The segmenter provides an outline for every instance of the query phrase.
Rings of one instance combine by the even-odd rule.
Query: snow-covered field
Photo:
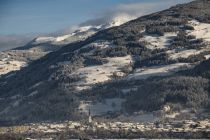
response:
[[[9,61],[0,61],[0,75],[6,74],[12,71],[16,71],[21,69],[21,68],[26,66],[26,63],[23,61],[18,61],[13,60]]]
[[[132,61],[132,60],[131,56],[127,56],[123,57],[117,57],[111,58],[107,58],[105,59],[109,62],[103,65],[92,66],[81,68],[77,71],[71,74],[74,75],[78,75],[81,77],[85,78],[85,80],[83,80],[75,84],[78,90],[82,90],[88,88],[92,85],[110,80],[114,73],[115,73],[120,76],[124,76],[125,75],[120,69],[130,65],[130,64]]]
[[[134,73],[129,75],[126,79],[130,80],[133,79],[146,79],[153,76],[167,76],[172,74],[180,70],[188,69],[193,67],[193,66],[187,63],[175,63],[177,64],[173,64],[167,65],[159,66],[144,68],[136,69]]]
[[[89,109],[92,116],[101,115],[105,114],[109,112],[116,112],[121,110],[122,106],[122,103],[126,100],[119,98],[114,98],[112,99],[107,99],[102,103],[98,102],[94,104],[90,102],[89,103],[81,102],[78,109],[80,110],[80,112],[87,114],[89,113]]]
[[[39,37],[35,39],[35,42],[38,43],[44,43],[54,41],[56,39],[53,37]]]
[[[197,55],[207,50],[205,49],[201,50],[191,49],[189,50],[184,50],[176,53],[174,50],[170,51],[167,51],[167,52],[169,55],[169,59],[176,60],[174,59],[183,58],[187,58],[191,56]]]
[[[205,23],[201,23],[195,20],[193,20],[188,23],[193,26],[195,30],[191,31],[188,31],[188,34],[196,36],[196,38],[200,39],[204,39],[206,41],[210,41],[210,24]]]
[[[102,40],[98,40],[94,42],[84,46],[83,48],[91,47],[91,46],[95,48],[99,48],[102,49],[110,47],[114,47],[115,45],[113,43],[106,41]]]
[[[150,49],[160,49],[168,47],[171,43],[170,41],[175,37],[177,36],[177,33],[165,33],[164,36],[154,35],[145,35],[142,39],[141,37],[140,41],[145,41],[149,43],[146,47]]]
[[[92,55],[96,50],[97,49],[103,49],[113,47],[115,47],[115,45],[111,42],[103,40],[98,40],[96,41],[91,43],[84,46],[80,49],[77,50],[78,53],[81,49],[90,48],[92,48],[92,50],[88,52],[87,52],[83,54],[87,56],[88,55]]]
[[[187,57],[198,55],[202,53],[210,50],[210,46],[209,48],[208,44],[210,40],[210,24],[205,23],[201,23],[195,20],[191,20],[193,21],[189,21],[189,25],[193,26],[194,28],[194,30],[187,31],[188,36],[189,35],[192,35],[196,37],[198,39],[202,39],[207,43],[206,47],[198,49],[178,50],[180,51],[171,50],[166,52],[169,54],[169,59],[175,60],[179,58],[189,58]],[[206,59],[210,58],[210,56],[208,55],[205,56]],[[160,42],[159,44],[161,44]]]
[[[210,54],[208,55],[203,56],[207,59],[209,59],[210,58]]]

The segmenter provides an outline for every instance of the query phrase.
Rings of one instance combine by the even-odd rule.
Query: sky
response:
[[[174,5],[188,2],[193,0],[0,0],[0,51],[8,50],[17,47],[22,46],[39,36],[52,36],[63,35],[68,34],[75,30],[79,26],[103,24],[105,22],[109,22],[121,17],[132,19],[139,17],[143,15],[148,14],[166,9]]]
[[[105,17],[110,17],[119,14],[128,14],[128,16],[139,16],[160,10],[165,9],[175,4],[190,1],[188,0],[0,0],[0,35],[20,35],[36,33],[45,33],[54,32],[61,29],[65,29],[93,19],[99,19]]]

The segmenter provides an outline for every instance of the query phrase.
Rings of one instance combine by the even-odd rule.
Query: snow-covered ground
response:
[[[188,69],[193,67],[193,66],[187,63],[175,63],[177,64],[173,64],[167,65],[159,66],[144,68],[136,69],[133,74],[130,74],[126,79],[130,80],[133,79],[146,79],[153,76],[167,76],[172,74],[180,70]]]
[[[136,18],[136,16],[133,16],[125,14],[120,14],[117,16],[113,17],[111,22],[107,24],[107,28],[114,27],[115,26],[119,26],[127,22]]]
[[[122,103],[126,100],[119,98],[114,98],[112,99],[107,99],[102,103],[98,102],[94,104],[90,102],[89,103],[87,102],[81,102],[78,109],[80,110],[80,112],[87,114],[89,113],[89,109],[92,116],[101,115],[105,114],[109,112],[116,112],[121,110],[122,108]]]
[[[149,43],[149,44],[145,46],[150,49],[161,49],[170,46],[172,39],[177,36],[177,33],[167,33],[163,36],[153,35],[149,35],[145,34],[143,38],[140,39],[140,41],[145,41]],[[210,40],[210,24],[205,23],[201,23],[195,20],[191,20],[193,21],[189,21],[189,25],[193,26],[194,28],[194,30],[187,31],[187,34],[195,36],[198,39],[202,39],[207,42],[209,42]],[[191,56],[200,54],[201,53],[209,50],[209,49],[208,45],[206,48],[202,48],[198,50],[194,49],[178,51],[177,53],[174,49],[166,52],[169,54],[169,58],[173,60],[180,58],[187,58]],[[209,58],[207,55],[206,58]]]
[[[54,37],[40,37],[36,38],[32,43],[31,41],[32,48],[29,43],[28,46],[26,46],[25,50],[11,50],[1,53],[5,56],[2,55],[0,59],[0,75],[10,73],[8,72],[20,70],[21,68],[26,66],[27,64],[27,62],[23,59],[28,60],[29,57],[31,60],[35,60],[43,56],[52,51],[56,50],[61,47],[60,46],[76,41],[84,39],[91,35],[92,35],[93,32],[87,32],[87,33],[82,35],[72,34],[62,36]],[[85,31],[90,28],[84,29],[82,27],[81,31]],[[13,56],[13,59],[8,58],[9,54],[12,58]],[[43,43],[45,44],[43,45],[39,45]],[[6,59],[11,59],[9,60],[4,60]]]
[[[55,38],[55,41],[58,42],[65,40],[73,35],[74,34],[69,34],[71,35],[58,36],[60,37]]]
[[[56,39],[53,37],[39,37],[35,39],[35,42],[39,43],[43,43],[46,42],[44,43],[54,41]]]
[[[188,23],[193,26],[195,30],[191,31],[188,31],[188,34],[196,36],[197,39],[204,39],[206,41],[210,41],[210,24],[204,23],[199,22],[195,20],[193,20]]]
[[[191,49],[187,50],[184,50],[176,53],[173,49],[172,51],[167,51],[167,52],[169,55],[169,59],[175,60],[179,58],[187,58],[191,56],[197,55],[205,51],[206,51],[206,49],[202,50]]]
[[[203,56],[207,59],[209,59],[210,58],[210,54],[208,55]]]
[[[175,37],[177,36],[177,33],[165,33],[164,36],[154,35],[145,35],[142,39],[141,37],[140,41],[145,41],[149,43],[146,47],[150,49],[160,49],[168,47],[171,43],[170,41]]]
[[[95,51],[97,49],[103,49],[112,47],[116,47],[114,44],[108,41],[102,40],[98,40],[96,41],[91,43],[84,46],[80,49],[77,50],[78,53],[81,49],[92,48],[92,50],[88,52],[84,53],[84,55],[92,55]]]
[[[38,91],[36,90],[34,91],[28,95],[28,97],[32,97],[38,94]]]
[[[105,48],[112,47],[116,46],[112,43],[107,41],[102,40],[98,40],[94,42],[84,46],[83,48],[93,47],[96,48],[104,49]]]
[[[187,57],[198,55],[204,52],[206,52],[210,50],[210,46],[209,48],[208,43],[210,40],[210,24],[204,23],[199,22],[195,20],[190,20],[188,24],[194,27],[194,30],[191,30],[187,31],[188,36],[189,35],[192,35],[196,37],[198,39],[202,39],[207,43],[206,47],[197,49],[181,50],[180,50],[177,52],[174,50],[167,51],[167,52],[169,55],[169,59],[176,60],[174,59],[183,58],[189,58]],[[206,55],[205,57],[206,59],[210,58],[209,55]]]
[[[18,61],[13,60],[9,61],[0,61],[0,75],[6,74],[12,71],[16,71],[21,69],[21,68],[26,66],[26,63],[23,61]]]
[[[115,73],[122,76],[125,75],[121,70],[121,68],[123,68],[129,65],[132,61],[132,60],[131,56],[127,56],[123,57],[121,57],[107,58],[104,59],[108,60],[108,63],[102,65],[92,66],[81,68],[77,71],[71,74],[74,75],[78,75],[81,77],[85,78],[86,79],[79,82],[75,83],[75,87],[76,86],[78,90],[82,90],[88,88],[92,85],[110,80],[114,73]]]

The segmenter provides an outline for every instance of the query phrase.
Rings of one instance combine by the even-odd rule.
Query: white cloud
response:
[[[116,20],[116,18],[120,18],[120,17],[124,18],[125,21],[127,17],[127,20],[136,18],[144,15],[149,14],[166,9],[177,4],[186,3],[191,1],[193,0],[158,0],[155,2],[144,2],[125,4],[120,4],[105,11],[101,13],[95,15],[96,19],[90,20],[80,25],[97,25],[101,24],[105,22],[109,22],[111,20]]]
[[[37,36],[39,35],[37,34],[28,34],[24,35],[0,35],[0,51],[3,51],[11,49],[18,47],[20,47],[26,44],[30,41]]]
[[[191,1],[193,0],[166,0],[168,1],[164,0],[156,0],[156,2],[142,2],[136,3],[124,4],[120,4],[115,7],[113,11],[112,9],[111,12],[118,13],[124,12],[129,14],[138,15],[138,16],[140,15],[149,13],[158,11],[169,8],[172,6],[176,5],[177,4],[186,3]]]

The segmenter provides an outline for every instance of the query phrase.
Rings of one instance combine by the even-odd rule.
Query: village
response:
[[[186,138],[186,134],[190,135],[192,138],[192,134],[196,135],[196,138],[198,134],[200,138],[210,138],[210,120],[194,121],[195,120],[174,121],[170,121],[162,123],[155,122],[149,123],[140,123],[118,122],[98,122],[94,121],[89,119],[89,120],[85,122],[80,122],[68,121],[60,123],[40,123],[36,124],[34,123],[25,125],[6,127],[0,127],[0,135],[11,134],[20,136],[24,136],[28,138],[38,138],[36,137],[50,138],[57,137],[58,134],[68,134],[68,138],[78,138],[82,136],[85,137],[89,135],[96,138],[105,138],[111,135],[115,138],[120,138],[119,136],[123,134],[129,134],[130,138],[135,138],[139,136],[144,137],[147,133],[151,137],[154,135],[156,138],[157,134],[163,134],[172,136],[175,134],[182,136],[183,134]]]
[[[121,117],[116,120],[108,120],[95,117],[97,116],[92,116],[90,109],[86,113],[85,118],[81,120],[76,121],[67,120],[69,121],[52,122],[28,123],[20,125],[10,126],[4,126],[0,127],[0,137],[6,135],[22,136],[29,139],[44,138],[50,139],[52,138],[56,138],[61,135],[67,138],[103,138],[139,138],[157,138],[155,137],[164,138],[171,138],[175,137],[196,138],[210,138],[210,122],[209,118],[210,114],[207,112],[202,115],[198,116],[193,113],[189,113],[188,111],[192,112],[192,110],[181,110],[182,114],[176,113],[171,111],[169,106],[164,106],[162,110],[154,112],[152,113],[160,118],[152,121],[139,122],[124,120]],[[145,117],[141,112],[136,112],[136,117],[140,118]],[[184,117],[188,117],[188,119],[183,119],[179,116]]]

